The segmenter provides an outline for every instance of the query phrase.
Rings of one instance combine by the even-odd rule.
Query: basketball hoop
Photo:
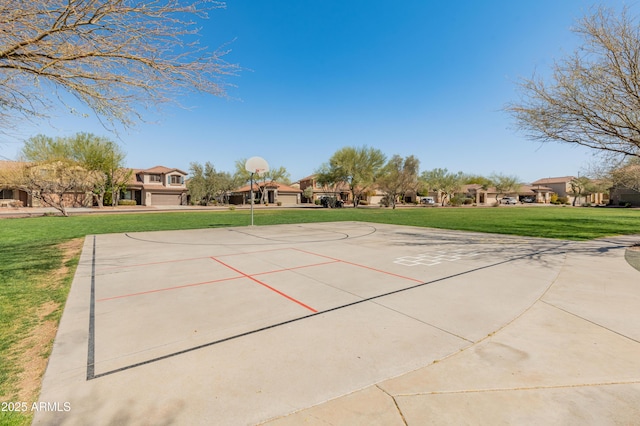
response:
[[[253,217],[254,193],[253,195],[253,179],[254,173],[261,177],[265,173],[269,171],[269,167],[267,161],[260,157],[250,157],[245,163],[245,170],[251,173],[250,182],[250,195],[251,217],[251,227],[254,224]]]
[[[245,170],[253,174],[257,174],[260,176],[269,171],[269,167],[267,161],[260,157],[251,157],[246,161],[245,166]]]

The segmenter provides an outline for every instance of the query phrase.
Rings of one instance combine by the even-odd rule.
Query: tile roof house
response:
[[[558,197],[567,197],[569,203],[574,203],[574,198],[571,182],[577,177],[571,176],[566,176],[562,177],[553,177],[545,178],[532,182],[531,187],[537,187],[544,186],[552,189],[554,193],[558,195]],[[601,193],[594,193],[590,194],[582,195],[576,200],[576,206],[579,203],[587,203],[604,204],[608,198],[607,194]]]
[[[300,204],[302,190],[288,185],[281,184],[275,181],[268,182],[253,182],[254,199],[256,203],[261,202],[259,198],[262,191],[266,191],[264,195],[264,202],[271,204],[275,203],[290,204]],[[250,204],[250,198],[251,188],[249,184],[231,191],[229,204]]]
[[[131,176],[125,188],[121,193],[120,199],[135,200],[137,205],[153,206],[158,205],[186,205],[187,189],[184,178],[188,174],[179,169],[160,166],[156,166],[149,169],[131,169]],[[35,197],[22,190],[0,182],[0,206],[18,205],[26,207],[38,207],[43,204]],[[73,191],[65,194],[68,206],[90,206],[93,202],[90,190],[88,194],[85,187],[80,191]],[[0,170],[7,170],[13,167],[20,167],[23,163],[12,161],[0,161]]]
[[[135,200],[137,205],[152,206],[183,205],[187,205],[187,188],[185,182],[185,177],[188,173],[176,168],[170,168],[163,166],[157,166],[147,169],[132,169],[131,177],[124,190],[121,199],[131,200]]]
[[[565,176],[563,177],[555,177],[545,178],[534,181],[531,185],[535,187],[539,185],[548,187],[552,189],[559,197],[569,197],[572,190],[570,183],[576,177],[572,176]]]
[[[351,198],[351,193],[348,184],[344,182],[338,183],[330,187],[323,186],[318,182],[315,174],[306,177],[299,180],[299,186],[303,193],[308,187],[312,187],[312,193],[311,198],[302,197],[302,202],[307,203],[312,203],[324,196],[329,196],[337,198],[344,201],[349,201]]]

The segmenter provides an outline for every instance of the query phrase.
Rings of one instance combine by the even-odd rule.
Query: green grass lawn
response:
[[[24,342],[46,321],[59,321],[78,258],[72,258],[63,263],[62,243],[91,234],[246,226],[251,222],[248,210],[210,212],[173,212],[146,214],[97,214],[67,217],[44,217],[0,220],[0,343],[0,401],[15,401],[20,391],[19,373],[24,369],[26,353]],[[400,208],[395,210],[374,208],[352,209],[256,209],[254,223],[258,225],[336,221],[363,221],[381,223],[576,240],[585,240],[617,234],[640,234],[640,210],[621,209],[555,207],[502,207],[498,208]],[[0,424],[28,424],[31,416],[0,414]],[[49,341],[47,347],[38,355],[46,358],[53,342]],[[41,316],[43,307],[56,306],[51,313]],[[66,263],[67,272],[56,274]],[[37,394],[31,394],[30,399],[37,398]]]

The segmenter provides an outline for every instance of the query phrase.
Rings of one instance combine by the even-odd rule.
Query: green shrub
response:
[[[276,205],[277,203],[277,206],[282,206],[282,202],[281,201],[277,201]]]
[[[363,205],[369,205],[369,202],[366,200],[362,200],[358,202],[360,203],[358,204]]]
[[[472,199],[468,198],[465,195],[461,194],[457,194],[452,197],[451,198],[449,204],[453,206],[459,206],[465,204],[470,204],[474,201]]]
[[[135,200],[131,200],[123,199],[125,200],[120,200],[118,201],[118,205],[125,206],[133,206],[137,205],[137,204]]]
[[[234,205],[230,205],[229,208],[229,210],[233,211],[236,210],[236,206]]]

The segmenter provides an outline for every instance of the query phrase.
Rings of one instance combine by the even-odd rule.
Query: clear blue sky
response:
[[[190,162],[211,161],[217,169],[232,172],[236,160],[253,156],[264,157],[272,167],[285,166],[294,181],[310,174],[341,147],[369,145],[387,154],[414,155],[421,160],[421,171],[440,167],[455,171],[487,175],[493,172],[516,175],[525,183],[544,177],[582,174],[584,166],[593,159],[590,152],[557,144],[542,145],[528,140],[515,130],[512,118],[502,110],[507,103],[517,99],[516,81],[535,72],[545,75],[554,60],[572,52],[578,40],[570,30],[578,18],[587,14],[594,2],[578,0],[550,0],[522,1],[504,0],[435,2],[424,0],[383,1],[379,0],[296,0],[254,1],[228,0],[226,9],[214,11],[203,25],[203,43],[215,48],[230,40],[228,60],[248,69],[229,79],[229,100],[207,96],[192,96],[179,101],[191,109],[165,108],[163,116],[148,116],[152,121],[116,136],[107,132],[95,119],[60,115],[56,119],[23,128],[19,134],[0,138],[0,156],[14,159],[25,138],[41,133],[52,136],[88,132],[107,136],[119,142],[127,154],[127,165],[138,169],[161,165],[188,170]],[[602,3],[617,8],[628,2],[611,0]],[[632,13],[638,14],[638,6],[633,4]]]

